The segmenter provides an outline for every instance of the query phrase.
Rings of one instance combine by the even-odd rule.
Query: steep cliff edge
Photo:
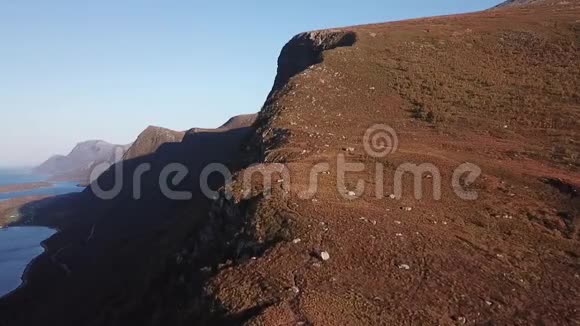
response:
[[[353,32],[337,30],[329,30],[325,31],[316,31],[298,34],[284,46],[279,57],[277,73],[271,94],[268,96],[271,98],[273,92],[285,86],[290,79],[294,76],[314,65],[320,63],[323,59],[322,55],[324,51],[340,47],[352,46],[356,41],[356,36]]]
[[[563,2],[548,9],[540,6],[523,7],[525,10],[504,10],[342,29],[357,40],[350,46],[302,54],[302,34],[284,48],[280,59],[283,74],[258,118],[258,133],[262,141],[262,166],[283,163],[288,168],[291,187],[286,194],[282,183],[274,184],[274,197],[258,199],[255,230],[285,234],[289,240],[278,242],[260,257],[240,265],[224,266],[205,288],[232,317],[252,310],[248,325],[573,324],[579,322],[574,302],[579,293],[580,73],[578,48],[580,9],[576,2]],[[468,166],[482,172],[471,185],[461,173],[456,185],[452,184],[457,172]],[[340,158],[359,165],[342,178]],[[466,200],[457,194],[458,186],[477,193],[477,199]],[[364,135],[373,128],[384,131],[381,139]],[[410,169],[398,187],[395,181],[401,168]],[[414,178],[411,164],[425,164]],[[417,181],[422,182],[422,199],[416,199]],[[244,188],[242,178],[236,178],[233,189]],[[303,192],[316,185],[313,197]]]

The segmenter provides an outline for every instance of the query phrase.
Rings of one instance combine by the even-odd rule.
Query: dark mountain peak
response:
[[[127,151],[124,157],[125,160],[132,159],[153,153],[162,145],[166,143],[172,143],[181,142],[185,134],[185,131],[178,131],[156,126],[148,126],[144,131],[140,133],[136,140]]]
[[[127,149],[127,145],[116,145],[100,140],[90,140],[77,143],[68,155],[54,155],[46,161],[34,169],[35,173],[50,175],[53,179],[64,180],[87,181],[90,174],[91,169],[97,164],[105,162],[113,163],[122,157],[122,156]],[[121,151],[120,155],[114,155],[117,149]]]
[[[231,118],[224,124],[220,127],[218,128],[221,129],[234,129],[242,127],[248,126],[254,123],[257,117],[257,114],[245,114],[243,115],[238,115]]]

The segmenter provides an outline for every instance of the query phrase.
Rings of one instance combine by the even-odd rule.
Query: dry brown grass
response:
[[[580,182],[578,155],[580,134],[580,59],[578,37],[580,10],[574,4],[567,6],[525,8],[348,28],[357,34],[357,43],[350,47],[337,48],[323,53],[323,61],[292,78],[283,90],[272,99],[262,112],[267,148],[266,162],[287,162],[293,178],[290,198],[284,205],[293,236],[301,238],[300,244],[283,243],[253,262],[223,270],[211,283],[211,292],[234,314],[256,307],[256,301],[271,304],[249,323],[255,325],[293,325],[299,322],[318,325],[353,325],[458,324],[465,320],[470,324],[573,324],[579,321],[575,302],[578,295],[578,217],[580,202],[541,180],[549,175],[577,188]],[[477,163],[484,173],[474,186],[481,198],[471,203],[457,199],[449,188],[444,188],[442,201],[412,199],[410,189],[400,201],[374,198],[374,165],[381,162],[385,167],[388,176],[403,162],[434,163],[447,181],[455,167],[465,161]],[[354,201],[345,200],[336,191],[336,157],[346,147],[356,148],[347,159],[366,164],[366,171],[348,176],[347,185],[353,187],[359,177],[367,182],[365,197]],[[385,123],[398,130],[400,150],[382,160],[365,155],[361,144],[365,129],[376,123]],[[331,162],[331,174],[322,177],[322,186],[314,201],[301,200],[296,194],[309,185],[309,168],[320,162]],[[323,248],[331,253],[330,261],[322,264],[310,254]],[[274,141],[283,130],[285,141]],[[409,271],[400,270],[400,264],[409,264]],[[411,179],[406,179],[406,190],[411,188]],[[400,207],[413,207],[408,213]],[[252,300],[239,300],[241,295]],[[293,287],[301,291],[293,295]]]

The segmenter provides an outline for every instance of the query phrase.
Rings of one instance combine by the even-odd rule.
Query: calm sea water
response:
[[[7,193],[0,193],[0,201],[13,198],[28,196],[53,196],[82,191],[84,188],[77,186],[77,183],[73,182],[55,182],[49,187],[35,189],[23,191]],[[34,175],[25,169],[0,169],[0,187],[9,185],[30,183],[46,181],[47,176],[38,175]]]
[[[32,174],[29,169],[12,169],[0,168],[0,186],[4,186],[8,185],[17,184],[37,182],[44,181],[46,178],[46,176],[36,175]]]
[[[41,227],[9,227],[11,228],[0,229],[0,296],[4,296],[19,287],[22,282],[22,276],[28,264],[44,250],[40,244],[43,241],[53,235],[56,231],[49,228]]]
[[[28,265],[32,260],[43,252],[41,242],[47,239],[56,232],[50,228],[40,227],[10,227],[8,228],[0,229],[0,296],[6,295],[20,286],[22,282],[22,275]],[[10,193],[0,193],[0,201],[18,197],[38,195],[58,195],[82,191],[83,189],[73,182],[56,182],[50,187]],[[38,182],[46,181],[47,176],[33,175],[24,169],[0,169],[0,186]]]

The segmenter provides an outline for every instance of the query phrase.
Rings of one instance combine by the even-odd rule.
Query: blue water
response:
[[[27,266],[34,258],[43,253],[44,250],[40,244],[43,241],[53,235],[56,231],[43,227],[9,227],[11,228],[0,229],[0,296],[6,295],[20,286],[22,282],[22,276]]]
[[[73,182],[58,182],[54,183],[53,182],[51,187],[40,188],[23,191],[4,193],[0,193],[0,201],[15,198],[29,196],[53,196],[82,191],[84,188],[77,186],[77,183]]]
[[[9,169],[3,168],[5,169],[0,169],[0,186],[4,186],[8,185],[39,182],[46,180],[47,176],[37,175],[33,174],[27,169]]]
[[[84,188],[77,186],[77,183],[73,182],[54,182],[51,187],[46,187],[23,191],[7,193],[0,193],[0,201],[19,197],[32,196],[53,196],[82,191]],[[0,187],[9,185],[42,182],[47,180],[47,176],[29,174],[29,171],[22,169],[0,169]]]
[[[22,282],[22,275],[28,265],[32,260],[43,252],[41,242],[47,239],[55,233],[53,229],[42,227],[10,227],[8,228],[0,229],[0,297],[9,293],[19,287]],[[0,201],[26,196],[34,196],[38,195],[45,196],[58,195],[81,191],[85,188],[77,187],[77,183],[71,182],[54,182],[51,187],[34,189],[25,191],[6,193],[0,193]],[[0,186],[39,182],[45,181],[47,176],[34,175],[25,170],[5,169],[0,169]]]

